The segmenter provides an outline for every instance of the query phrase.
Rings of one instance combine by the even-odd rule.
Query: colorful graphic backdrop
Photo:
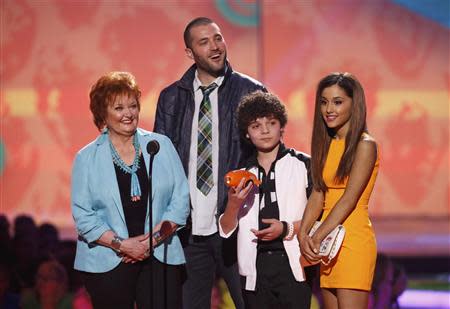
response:
[[[22,213],[32,214],[38,222],[51,221],[61,227],[73,226],[70,210],[70,177],[72,161],[76,152],[98,135],[88,108],[88,95],[91,85],[105,72],[116,70],[130,71],[135,75],[143,91],[140,126],[151,130],[157,97],[162,88],[180,77],[191,63],[184,53],[182,33],[187,22],[197,16],[209,16],[219,24],[227,42],[229,59],[235,69],[260,79],[287,104],[289,116],[285,143],[309,153],[315,85],[321,77],[333,71],[348,71],[354,73],[365,87],[369,108],[368,127],[379,142],[382,161],[380,174],[370,207],[373,216],[449,217],[449,26],[394,1],[242,1],[238,0],[194,1],[137,1],[1,0],[1,50],[0,211],[11,218]],[[436,10],[448,12],[448,1],[434,1]]]

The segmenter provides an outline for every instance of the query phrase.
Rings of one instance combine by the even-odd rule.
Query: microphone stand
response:
[[[149,211],[149,257],[150,261],[149,262],[150,280],[149,284],[150,292],[150,308],[153,308],[153,300],[154,296],[153,289],[153,220],[152,197],[152,181],[153,161],[155,156],[159,151],[159,143],[155,140],[151,140],[147,145],[147,151],[150,157],[149,162],[149,175],[148,173],[149,181],[148,206]]]
[[[153,221],[152,198],[152,176],[153,164],[154,154],[150,152],[149,171],[149,191],[148,195],[149,219],[149,256],[150,262],[149,260],[150,282],[150,288],[149,286],[150,292],[150,308],[153,308],[153,296],[154,298],[153,291],[153,248]]]

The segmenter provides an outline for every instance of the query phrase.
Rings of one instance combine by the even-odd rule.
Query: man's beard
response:
[[[222,68],[217,69],[213,66],[207,61],[203,61],[199,59],[197,59],[197,67],[206,72],[212,76],[216,77],[223,76],[225,73],[226,67],[226,63],[227,55],[225,51],[223,61],[221,67]]]

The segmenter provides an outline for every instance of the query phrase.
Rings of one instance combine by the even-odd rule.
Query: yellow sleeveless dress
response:
[[[358,202],[355,208],[343,223],[346,230],[346,234],[341,248],[338,254],[332,262],[326,266],[322,264],[320,274],[320,282],[322,288],[339,288],[354,289],[370,291],[374,272],[377,252],[375,235],[372,226],[368,213],[368,202],[378,173],[379,163],[379,158],[378,156],[369,181]],[[332,209],[344,193],[347,183],[347,178],[343,184],[336,184],[334,180],[338,166],[344,151],[345,143],[344,139],[340,140],[332,139],[323,172],[324,180],[329,189],[325,195],[324,210],[322,221],[326,218]]]

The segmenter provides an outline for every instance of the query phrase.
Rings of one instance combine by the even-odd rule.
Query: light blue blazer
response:
[[[71,203],[72,213],[78,233],[77,247],[74,268],[83,271],[97,273],[106,272],[113,269],[121,262],[121,258],[110,248],[95,243],[106,230],[113,230],[119,237],[128,238],[128,234],[116,176],[114,168],[107,133],[102,133],[97,139],[86,146],[77,153],[74,163],[72,173]],[[164,220],[169,220],[181,226],[185,225],[189,210],[189,191],[186,177],[181,162],[175,149],[168,138],[159,134],[138,129],[137,133],[148,174],[149,156],[146,150],[147,143],[152,140],[158,141],[160,145],[160,151],[154,156],[152,190],[153,226]],[[170,241],[167,247],[167,256],[164,260],[164,244],[154,249],[154,256],[159,260],[168,264],[177,265],[185,263],[183,250],[179,238],[175,235]],[[149,217],[147,212],[145,227],[145,233],[149,230]]]

